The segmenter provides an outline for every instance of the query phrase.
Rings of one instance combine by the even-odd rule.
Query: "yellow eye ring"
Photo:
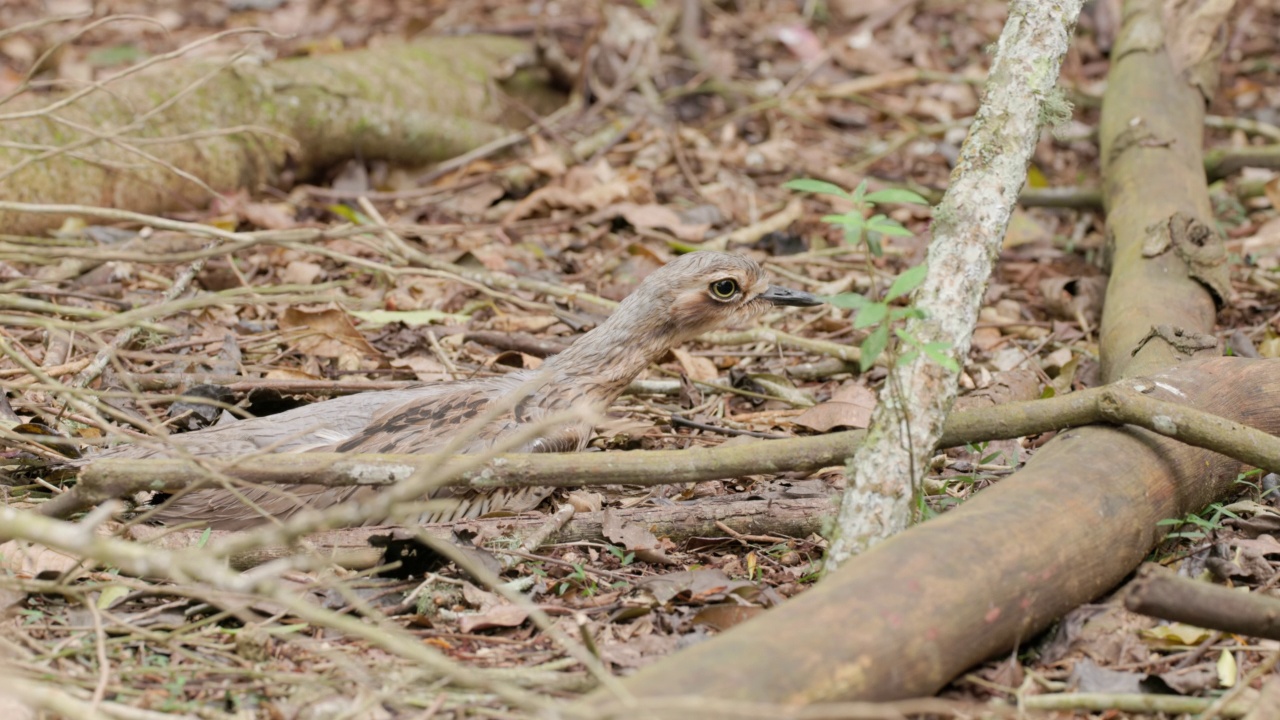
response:
[[[729,300],[739,293],[739,287],[736,281],[732,279],[721,279],[710,284],[710,292],[715,299],[722,300]]]

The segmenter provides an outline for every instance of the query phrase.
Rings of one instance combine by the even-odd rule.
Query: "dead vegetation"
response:
[[[760,440],[866,427],[887,370],[857,365],[866,332],[841,308],[787,311],[674,351],[624,394],[582,466],[628,451],[718,449],[740,461],[731,477],[563,491],[544,515],[478,520],[450,529],[343,529],[340,515],[238,534],[155,528],[130,513],[153,496],[102,505],[70,526],[32,511],[70,505],[61,452],[204,426],[223,413],[261,415],[331,395],[533,367],[594,325],[654,267],[690,247],[728,248],[761,259],[779,281],[820,294],[883,293],[897,274],[923,261],[929,212],[906,204],[883,208],[914,235],[884,238],[884,256],[871,256],[818,218],[850,209],[838,198],[790,194],[781,184],[798,177],[911,189],[937,201],[960,151],[1006,10],[1004,4],[563,4],[540,16],[518,3],[116,3],[84,17],[50,17],[39,2],[5,2],[0,19],[0,128],[63,125],[50,136],[5,135],[0,186],[5,235],[0,238],[0,385],[6,392],[4,535],[27,541],[5,545],[2,697],[52,717],[522,717],[603,712],[563,702],[598,688],[621,717],[808,717],[797,700],[890,699],[942,691],[940,698],[874,705],[828,703],[810,708],[831,718],[1044,710],[1243,714],[1272,695],[1276,643],[1128,614],[1117,601],[1075,609],[1049,634],[1030,636],[1063,613],[1113,588],[1142,558],[1264,593],[1277,583],[1274,480],[1212,455],[1221,501],[1200,481],[1207,453],[1103,428],[1125,457],[1175,458],[1185,483],[1077,444],[1053,443],[1035,461],[1047,474],[999,482],[1040,451],[1053,431],[965,445],[935,456],[917,513],[946,520],[877,555],[881,580],[815,583],[845,469],[839,461],[740,471]],[[1216,219],[1233,261],[1227,284],[1189,280],[1169,297],[1135,285],[1122,308],[1154,308],[1119,332],[1102,317],[1103,268],[1117,233],[1145,229],[1144,212],[1177,196],[1151,190],[1183,171],[1141,170],[1123,182],[1135,215],[1116,220],[1115,175],[1100,176],[1118,135],[1098,114],[1120,20],[1116,3],[1097,3],[1082,19],[1060,81],[1075,101],[1075,115],[1037,145],[1027,193],[1055,189],[1086,198],[1073,208],[1015,210],[966,360],[961,403],[976,407],[1071,393],[1117,378],[1156,313],[1186,301],[1216,336],[1240,355],[1276,356],[1275,188],[1266,151],[1275,139],[1277,6],[1254,1],[1227,17],[1220,93],[1210,95],[1208,147],[1251,167],[1187,198],[1202,220]],[[339,122],[342,147],[251,116],[169,125],[136,108],[102,131],[48,103],[56,93],[127,82],[177,108],[248,58],[344,63],[344,51],[475,30],[505,35],[501,48],[541,49],[542,81],[571,98],[555,113],[506,99],[445,146],[460,158],[425,167]],[[1268,369],[1209,360],[1216,385],[1200,386],[1213,410],[1269,428]],[[812,630],[855,653],[862,642],[883,652],[862,688],[777,687],[799,672],[815,681],[846,666],[802,639]],[[845,606],[841,616],[814,613],[726,644],[724,632],[795,596]],[[956,601],[962,579],[1007,590],[1025,616]],[[228,173],[199,142],[250,143],[265,138],[247,165]],[[1119,518],[1107,534],[1064,511],[1043,522],[1043,504],[1072,508],[1077,498]],[[1137,489],[1114,511],[1118,471],[1178,496],[1148,508]],[[898,631],[889,618],[913,592],[935,598]],[[779,683],[716,671],[753,656]],[[689,658],[619,681],[641,667],[718,634]],[[1185,120],[1176,149],[1199,140],[1197,119],[1167,108],[1157,116]],[[75,170],[137,179],[138,199]],[[173,82],[163,93],[130,71],[150,62]],[[418,88],[372,93],[393,116]],[[912,663],[952,641],[964,649],[923,670]],[[1069,489],[1046,480],[1063,472],[1103,480]],[[996,505],[1001,519],[959,531],[966,519]],[[390,138],[434,124],[408,115]],[[13,201],[98,207],[20,209]],[[314,80],[321,98],[353,90]],[[1013,646],[1024,652],[963,670]],[[1121,141],[1153,148],[1160,135]],[[1110,224],[1095,205],[1109,192]],[[20,182],[41,171],[54,183]],[[194,474],[231,472],[205,463]]]

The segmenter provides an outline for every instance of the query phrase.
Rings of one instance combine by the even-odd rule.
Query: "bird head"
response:
[[[814,295],[770,284],[763,269],[754,260],[738,255],[708,251],[699,251],[680,256],[648,276],[637,290],[625,300],[619,312],[639,308],[667,334],[669,340],[679,343],[718,328],[746,323],[775,306],[814,306],[824,302]]]

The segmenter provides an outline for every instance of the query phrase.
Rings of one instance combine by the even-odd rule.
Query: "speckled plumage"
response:
[[[814,296],[768,285],[763,270],[752,260],[727,253],[695,252],[677,258],[645,279],[610,318],[535,371],[519,371],[504,376],[427,385],[400,390],[365,393],[332,399],[267,417],[244,420],[169,438],[171,451],[136,446],[111,449],[97,457],[198,456],[232,457],[259,453],[336,452],[359,453],[428,453],[440,451],[496,400],[519,391],[527,393],[510,410],[470,432],[457,450],[464,453],[482,452],[526,424],[573,407],[601,415],[638,374],[673,347],[709,330],[750,320],[773,305],[813,305],[819,302]],[[259,524],[266,516],[287,517],[304,507],[324,507],[359,498],[375,489],[300,485],[292,487],[264,486],[239,490],[249,504],[222,488],[199,490],[179,498],[154,516],[168,524],[197,521],[219,529],[237,529]],[[533,508],[550,492],[542,488],[437,494],[459,499],[455,509],[422,517],[423,522],[452,520],[500,511],[517,512]],[[593,431],[586,421],[559,426],[518,449],[529,452],[581,451]],[[737,290],[731,298],[717,296],[730,280]]]

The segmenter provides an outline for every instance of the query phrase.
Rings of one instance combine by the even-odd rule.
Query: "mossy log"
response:
[[[7,141],[0,149],[0,199],[28,203],[94,205],[152,213],[204,208],[216,193],[273,185],[280,188],[348,158],[383,159],[410,166],[431,163],[463,153],[529,123],[517,107],[548,110],[563,99],[539,80],[536,71],[510,72],[517,59],[530,54],[528,43],[508,38],[472,36],[429,39],[352,52],[283,60],[265,64],[243,61],[226,64],[178,60],[123,77],[85,95],[24,96],[0,108],[0,132]],[[0,227],[9,235],[37,234],[62,222],[57,215],[0,212]]]

